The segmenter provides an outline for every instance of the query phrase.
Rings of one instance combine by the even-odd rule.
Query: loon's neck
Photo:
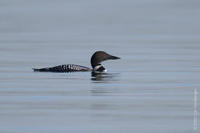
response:
[[[99,64],[93,68],[93,71],[96,72],[107,72],[107,70],[100,64]]]

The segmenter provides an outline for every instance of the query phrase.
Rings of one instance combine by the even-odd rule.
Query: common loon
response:
[[[39,72],[72,72],[83,71],[100,72],[104,72],[108,71],[101,65],[101,62],[107,60],[111,60],[120,59],[119,57],[111,55],[103,51],[97,51],[92,55],[91,59],[91,63],[92,69],[87,67],[73,64],[68,64],[60,65],[52,67],[41,68],[39,69],[33,68],[34,71]]]

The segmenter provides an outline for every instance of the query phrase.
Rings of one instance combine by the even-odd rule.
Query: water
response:
[[[185,1],[163,0],[129,0],[121,1],[107,0],[63,1],[31,0],[27,1],[23,0],[2,0],[0,3],[0,35],[0,132],[5,133],[53,133],[57,132],[62,133],[77,133],[81,132],[88,133],[130,133],[134,132],[139,133],[167,133],[171,132],[180,133],[194,133],[199,132],[199,114],[197,117],[197,129],[194,128],[194,91],[200,92],[200,25],[200,2],[196,0]],[[33,72],[31,68],[51,66],[70,63],[88,66],[90,66],[90,57],[97,50],[104,50],[109,53],[123,58],[121,60],[111,61],[107,61],[102,64],[108,69],[108,74],[96,77],[92,77],[90,72],[70,73],[43,73]],[[197,110],[199,113],[199,95],[197,95]]]

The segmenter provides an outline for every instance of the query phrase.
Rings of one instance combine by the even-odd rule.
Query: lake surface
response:
[[[103,0],[99,1],[95,0],[86,0],[82,1],[78,0],[71,1],[60,0],[56,1],[40,0],[0,0],[0,37],[0,133],[7,133],[121,133],[196,133],[200,131],[200,116],[199,116],[200,104],[199,96],[200,88],[200,1],[196,0],[184,0],[180,1],[172,0]],[[33,72],[32,68],[52,66],[69,63],[90,66],[90,57],[96,50],[103,50],[113,55],[121,57],[121,60],[109,61],[102,63],[108,70],[108,74],[93,77],[90,72],[64,73],[45,73]],[[197,111],[197,117],[193,112]]]

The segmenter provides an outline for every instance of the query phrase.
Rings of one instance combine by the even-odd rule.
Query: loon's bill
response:
[[[34,68],[33,69],[34,71],[39,72],[79,72],[77,71],[81,72],[82,70],[82,72],[86,71],[99,72],[104,72],[108,71],[100,64],[102,61],[109,60],[121,59],[118,57],[110,55],[107,53],[103,51],[97,51],[92,55],[91,59],[91,63],[92,69],[84,66],[72,64],[68,64],[60,65],[52,67],[38,68],[40,69]]]

